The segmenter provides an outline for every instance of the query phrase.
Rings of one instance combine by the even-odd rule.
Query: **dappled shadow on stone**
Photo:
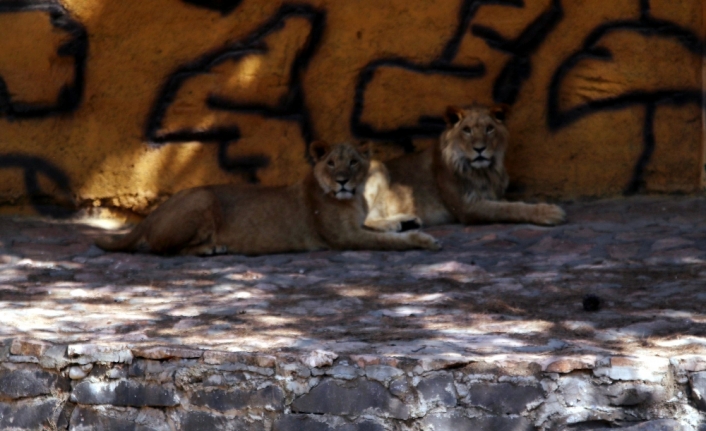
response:
[[[521,354],[655,352],[667,348],[690,352],[703,350],[706,344],[701,283],[706,266],[706,227],[700,216],[706,205],[694,198],[635,198],[628,200],[569,205],[569,224],[552,228],[518,225],[446,226],[427,230],[445,242],[441,252],[321,252],[254,257],[226,256],[207,258],[104,253],[91,245],[93,238],[103,232],[86,224],[33,219],[0,219],[3,242],[0,266],[1,335],[63,343],[94,342],[136,345],[175,345],[195,348],[261,352],[329,350],[339,353],[369,353],[399,356]],[[583,311],[582,300],[587,293],[600,297],[601,309],[593,313]]]
[[[209,349],[260,351],[321,349],[342,352],[413,356],[449,354],[465,355],[574,353],[672,349],[700,352],[706,344],[701,286],[706,267],[706,228],[700,219],[704,205],[700,199],[671,199],[637,198],[625,201],[576,204],[569,207],[570,223],[553,229],[522,225],[445,226],[428,230],[445,242],[442,252],[321,252],[267,256],[167,257],[139,254],[105,254],[90,244],[100,230],[80,223],[4,218],[0,224],[3,241],[0,278],[0,298],[3,310],[1,334],[70,344],[98,340],[105,343],[178,345]],[[600,297],[602,308],[593,314],[582,310],[582,298],[589,293]]]

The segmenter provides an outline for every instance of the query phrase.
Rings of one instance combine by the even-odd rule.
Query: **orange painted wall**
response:
[[[115,207],[141,212],[178,189],[205,184],[256,182],[268,185],[293,183],[307,171],[306,146],[313,139],[373,139],[382,158],[423,148],[436,140],[441,117],[446,105],[503,102],[512,105],[511,145],[507,159],[513,190],[520,195],[562,198],[615,195],[625,192],[697,192],[704,185],[704,136],[703,119],[705,12],[701,0],[508,0],[504,6],[481,0],[304,1],[295,3],[271,0],[63,0],[59,3],[0,2],[0,204],[30,203],[41,212],[48,211],[42,204],[58,202],[70,208],[81,206]]]

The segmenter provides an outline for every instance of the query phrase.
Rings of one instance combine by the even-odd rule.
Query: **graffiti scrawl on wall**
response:
[[[427,65],[419,65],[403,59],[383,59],[373,61],[361,72],[356,89],[355,104],[351,120],[351,131],[357,136],[362,138],[392,141],[402,145],[406,151],[413,151],[412,137],[437,137],[443,129],[442,109],[437,109],[437,115],[418,114],[417,124],[387,129],[379,129],[363,120],[364,111],[381,107],[366,107],[366,95],[370,87],[386,88],[385,79],[398,81],[419,83],[421,88],[415,108],[423,111],[427,103],[425,92],[430,88],[452,88],[456,96],[448,96],[447,104],[466,104],[478,97],[479,92],[470,87],[468,91],[458,91],[464,85],[459,83],[459,79],[468,81],[484,77],[488,71],[483,62],[470,66],[455,65],[463,39],[468,32],[482,39],[493,49],[510,54],[510,58],[496,79],[493,89],[494,102],[509,104],[514,103],[524,81],[531,75],[530,57],[562,16],[562,9],[559,0],[554,0],[548,9],[531,22],[516,39],[508,40],[491,27],[471,23],[478,10],[485,5],[499,5],[519,9],[524,7],[523,0],[465,0],[460,9],[457,28],[437,59]],[[412,75],[428,77],[416,80]],[[412,85],[404,91],[415,91]],[[393,99],[396,95],[390,94],[386,99]],[[393,68],[401,71],[390,73]],[[375,83],[376,79],[383,82]]]
[[[65,7],[53,2],[21,1],[0,2],[0,25],[9,33],[13,32],[13,27],[44,22],[48,22],[49,26],[41,26],[19,29],[29,43],[29,49],[17,53],[18,49],[27,48],[27,45],[9,46],[14,40],[6,37],[0,38],[0,46],[15,51],[17,55],[0,58],[0,116],[10,121],[23,120],[35,120],[75,111],[82,101],[85,84],[85,72],[88,48],[88,37],[85,28],[70,16]],[[21,170],[26,197],[39,214],[61,218],[74,214],[72,191],[69,176],[53,163],[40,157],[14,152],[0,154],[0,170],[5,169]],[[20,57],[26,53],[35,64],[56,64],[51,59],[33,57],[44,55],[67,59],[69,71],[65,80],[56,82],[54,75],[62,75],[55,70],[40,70],[30,74],[25,70],[18,70],[24,75],[28,75],[35,80],[17,87],[18,79],[10,79],[9,73],[15,75],[19,72],[12,67],[14,61],[26,64]],[[40,176],[48,180],[54,189],[53,194],[43,190],[40,184]],[[64,206],[53,205],[58,201],[62,202]],[[34,122],[27,122],[29,128]],[[48,93],[49,101],[43,92]],[[35,32],[30,38],[29,32]]]
[[[0,158],[0,169],[17,168],[23,170],[24,183],[27,195],[31,204],[39,214],[60,218],[67,217],[75,213],[72,202],[72,191],[69,178],[63,171],[51,163],[37,157],[28,156],[23,154],[2,154]],[[52,197],[40,187],[39,179],[40,175],[48,179],[56,189],[64,206],[55,205],[58,196]]]
[[[238,90],[234,88],[233,94],[220,94],[216,92],[205,94],[203,100],[209,112],[237,113],[258,115],[270,119],[297,122],[305,143],[311,142],[312,129],[308,112],[305,106],[301,78],[321,38],[325,15],[316,9],[304,6],[283,6],[274,17],[246,38],[225,48],[206,55],[182,67],[173,73],[159,95],[148,122],[146,135],[149,141],[158,144],[195,141],[216,143],[219,147],[219,166],[224,170],[244,173],[250,182],[257,182],[256,171],[267,166],[268,160],[264,155],[258,155],[236,158],[228,158],[226,149],[240,139],[240,128],[229,121],[224,124],[217,122],[204,129],[194,126],[178,127],[170,130],[168,122],[168,111],[178,100],[180,90],[191,80],[212,72],[216,68],[225,64],[245,61],[250,58],[267,56],[272,50],[268,43],[269,36],[279,32],[301,31],[300,27],[287,28],[286,23],[296,18],[308,21],[308,30],[296,55],[290,58],[288,84],[283,94],[263,95],[270,101],[244,101],[238,98]],[[202,119],[190,118],[198,123]],[[288,35],[295,40],[296,36]],[[304,148],[304,154],[309,152]]]
[[[633,178],[626,187],[626,193],[631,194],[640,191],[644,186],[644,172],[655,149],[655,114],[658,106],[668,104],[681,105],[693,103],[700,106],[704,97],[700,88],[689,88],[684,85],[691,80],[682,76],[673,75],[668,87],[658,87],[649,82],[650,77],[632,83],[631,88],[621,94],[593,94],[591,98],[564,109],[560,105],[565,81],[570,80],[572,72],[586,62],[612,63],[619,68],[630,68],[635,63],[622,61],[614,56],[606,46],[610,38],[620,36],[621,33],[630,32],[642,38],[654,38],[672,41],[677,49],[682,49],[685,57],[692,55],[700,56],[705,54],[704,44],[695,33],[669,21],[653,18],[650,14],[649,1],[642,0],[640,19],[604,23],[593,31],[585,40],[582,47],[563,62],[554,75],[549,89],[547,122],[550,128],[556,130],[569,126],[578,120],[593,113],[606,110],[617,110],[634,105],[643,105],[645,109],[643,132],[643,151],[635,165]],[[606,73],[606,68],[598,68],[602,73]],[[655,63],[655,68],[659,69],[659,63]]]
[[[77,0],[0,0],[0,26],[10,37],[0,38],[0,176],[0,203],[22,194],[44,214],[48,194],[74,197],[80,202],[141,202],[130,208],[141,212],[153,201],[184,187],[224,181],[281,184],[296,180],[308,167],[307,145],[314,139],[368,139],[390,145],[391,153],[410,152],[430,143],[445,128],[441,115],[449,104],[502,103],[513,106],[510,122],[512,141],[507,163],[514,185],[528,193],[555,196],[597,195],[648,190],[695,191],[704,179],[703,165],[701,117],[704,95],[700,74],[706,51],[701,21],[683,10],[702,11],[699,0],[672,3],[641,0],[570,2],[563,0],[460,0],[440,3],[409,0],[346,2],[257,2],[249,0],[131,0],[78,5]],[[160,25],[145,26],[145,15]],[[660,152],[670,152],[666,163]]]
[[[16,16],[29,14],[48,18],[53,30],[66,35],[67,40],[60,44],[55,54],[59,57],[68,57],[73,59],[73,75],[70,82],[64,83],[54,90],[56,97],[54,103],[47,103],[26,98],[24,94],[16,89],[0,74],[0,116],[4,116],[14,119],[35,118],[72,111],[76,109],[81,101],[85,83],[85,66],[88,47],[88,39],[86,31],[82,25],[71,18],[66,10],[60,5],[48,2],[9,1],[0,3],[0,18],[11,19]],[[12,39],[4,37],[0,39],[0,44],[12,43]],[[46,39],[35,34],[32,39],[40,41]],[[8,58],[4,61],[12,62],[14,58]],[[45,50],[38,47],[37,53]],[[11,63],[5,67],[12,67]],[[47,76],[47,80],[52,79]]]
[[[472,34],[486,41],[488,46],[503,53],[512,55],[496,79],[493,88],[493,98],[495,102],[511,105],[515,103],[521,89],[522,83],[530,77],[532,71],[531,56],[543,42],[549,33],[553,31],[563,15],[563,11],[560,0],[552,0],[551,5],[524,29],[517,38],[509,40],[490,27],[479,24],[474,24],[471,29]],[[523,2],[517,2],[519,7]]]

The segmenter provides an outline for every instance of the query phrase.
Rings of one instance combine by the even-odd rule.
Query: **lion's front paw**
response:
[[[436,251],[441,250],[442,246],[441,242],[432,236],[428,234],[418,231],[409,232],[412,239],[419,247],[430,250]]]
[[[535,223],[542,225],[556,225],[565,222],[566,218],[566,214],[562,208],[556,205],[550,204],[538,204],[537,207],[536,218]]]

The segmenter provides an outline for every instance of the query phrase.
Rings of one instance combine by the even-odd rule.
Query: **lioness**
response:
[[[178,192],[150,214],[130,232],[120,237],[101,238],[95,242],[101,248],[108,251],[135,251],[146,246],[147,251],[159,254],[184,254],[207,255],[219,253],[233,253],[251,255],[285,252],[338,249],[403,250],[416,248],[439,249],[439,244],[432,236],[418,231],[397,232],[379,232],[366,229],[363,225],[368,210],[362,192],[369,165],[367,144],[340,144],[332,146],[321,140],[311,143],[310,153],[315,162],[313,170],[300,182],[291,186],[263,188],[223,185],[199,187]]]
[[[527,222],[542,225],[555,225],[565,220],[565,212],[557,205],[501,201],[509,181],[504,165],[504,158],[508,143],[508,131],[504,123],[509,109],[504,106],[487,107],[475,105],[465,109],[449,106],[444,117],[448,127],[440,136],[439,143],[421,152],[407,155],[383,164],[373,164],[366,189],[366,198],[370,206],[368,224],[375,224],[379,220],[388,220],[396,214],[417,214],[426,226],[458,222],[466,224],[482,222]]]

